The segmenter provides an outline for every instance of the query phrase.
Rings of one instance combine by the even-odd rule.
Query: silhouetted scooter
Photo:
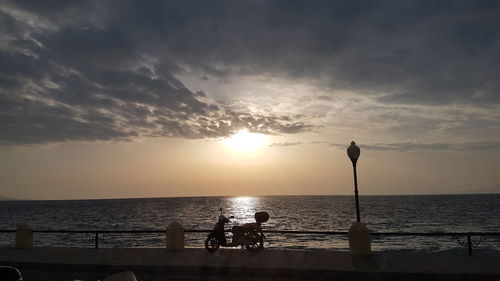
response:
[[[228,243],[225,235],[225,224],[230,222],[230,220],[222,214],[222,208],[219,209],[221,213],[217,222],[205,241],[205,248],[210,252],[215,252],[220,247],[228,247],[245,246],[247,250],[253,251],[263,249],[263,241],[265,237],[261,228],[261,223],[268,221],[270,215],[266,212],[259,212],[255,213],[256,223],[247,223],[240,226],[233,226],[231,230],[233,234],[231,243]],[[232,215],[230,218],[234,218]]]

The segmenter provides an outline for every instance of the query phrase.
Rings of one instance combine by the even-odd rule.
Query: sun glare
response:
[[[242,129],[230,137],[222,140],[224,144],[235,150],[249,152],[255,151],[261,147],[267,144],[267,139],[265,135],[256,133],[251,133],[246,129]]]

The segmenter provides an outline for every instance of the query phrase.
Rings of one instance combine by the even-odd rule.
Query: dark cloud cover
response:
[[[121,14],[113,15],[112,5],[103,10],[97,2],[74,6],[63,2],[53,1],[41,5],[37,2],[20,2],[11,3],[4,2],[0,14],[0,21],[4,23],[0,54],[0,145],[33,144],[65,141],[124,140],[139,136],[163,136],[189,138],[210,138],[227,136],[241,128],[268,134],[294,134],[313,128],[302,122],[300,116],[282,116],[259,114],[244,110],[235,110],[201,100],[206,94],[189,90],[174,76],[183,62],[182,58],[171,61],[177,54],[169,50],[169,37],[158,34],[145,38],[136,38],[141,32],[164,25],[169,26],[168,22],[153,22],[159,19],[154,9],[138,15],[134,23],[135,3]],[[90,12],[103,13],[104,26],[99,26],[82,15]],[[64,16],[66,10],[81,16],[73,17]],[[160,62],[149,64],[144,57],[150,57]],[[45,20],[45,27],[40,23]]]
[[[273,134],[294,134],[314,128],[303,117],[253,113],[244,109],[235,110],[210,101],[204,93],[190,91],[177,77],[181,73],[220,78],[255,74],[310,79],[321,78],[331,89],[346,89],[372,96],[382,103],[438,105],[443,104],[459,104],[496,105],[500,103],[498,68],[500,64],[500,3],[496,1],[171,1],[35,1],[0,1],[0,143],[4,145],[45,143],[58,141],[127,139],[138,136],[165,136],[189,138],[219,137],[227,135],[242,127],[258,132]]]

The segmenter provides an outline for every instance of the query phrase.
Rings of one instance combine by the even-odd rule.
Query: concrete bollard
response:
[[[33,229],[31,225],[27,224],[21,224],[17,226],[16,235],[16,248],[19,249],[28,249],[33,248]]]
[[[349,243],[350,253],[353,255],[367,255],[371,254],[371,238],[370,231],[364,223],[355,222],[351,227],[348,232],[349,238]]]
[[[180,250],[184,249],[184,229],[180,223],[178,222],[173,222],[169,224],[169,225],[166,229],[166,249],[169,250]]]

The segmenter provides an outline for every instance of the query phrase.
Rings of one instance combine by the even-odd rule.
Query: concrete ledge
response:
[[[238,249],[217,251],[214,255],[202,249],[188,249],[172,252],[165,249],[141,249],[105,248],[101,249],[79,248],[44,248],[24,249],[0,248],[0,265],[12,265],[24,270],[35,270],[59,272],[90,272],[111,273],[128,270],[144,274],[168,276],[241,276],[258,278],[284,278],[321,280],[326,279],[355,280],[500,280],[500,255],[476,256],[468,256],[429,254],[413,254],[375,253],[369,256],[357,257],[345,252],[318,250],[274,250],[268,249],[258,252],[250,252]]]
[[[205,267],[170,267],[152,266],[94,265],[64,265],[44,264],[14,263],[5,264],[19,268],[23,273],[25,270],[63,273],[82,272],[92,272],[104,276],[108,276],[117,272],[132,271],[138,275],[169,276],[184,276],[183,280],[189,280],[185,277],[207,277],[208,276],[226,278],[232,278],[245,277],[245,280],[254,279],[268,279],[272,278],[281,279],[306,280],[341,280],[345,281],[374,280],[392,280],[396,281],[405,280],[461,280],[496,281],[500,280],[500,275],[492,274],[449,273],[395,272],[369,272],[347,271],[322,271],[308,270],[286,269],[267,269],[263,268],[253,269],[249,268]],[[199,280],[196,278],[192,280]]]

